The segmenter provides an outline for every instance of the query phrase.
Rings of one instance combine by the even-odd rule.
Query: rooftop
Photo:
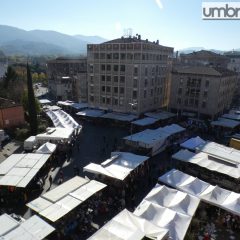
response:
[[[8,108],[18,106],[19,106],[21,105],[16,103],[12,100],[3,98],[0,97],[0,109],[4,108]]]
[[[220,68],[216,68],[203,66],[192,66],[190,67],[178,67],[173,70],[173,73],[190,74],[204,75],[220,77],[221,76],[232,76],[236,75],[235,73],[227,69]]]

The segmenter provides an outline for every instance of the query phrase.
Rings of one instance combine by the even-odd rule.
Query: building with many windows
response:
[[[152,42],[147,40],[142,40],[140,34],[135,37],[124,37],[99,44],[89,44],[87,49],[88,69],[88,102],[90,106],[120,112],[131,112],[139,114],[151,110],[165,107],[168,105],[170,81],[171,64],[171,60],[173,53],[173,48],[161,46],[158,41]]]
[[[47,66],[48,81],[49,89],[49,93],[57,100],[73,100],[79,102],[87,102],[87,58],[76,58],[78,59],[70,58],[56,58],[58,59],[48,61]]]
[[[236,74],[229,70],[220,68],[216,68],[200,66],[194,66],[190,67],[179,67],[173,70],[172,75],[172,86],[170,96],[170,104],[169,106],[171,110],[181,115],[204,118],[214,118],[222,114],[226,110],[230,108],[232,101],[236,85]]]

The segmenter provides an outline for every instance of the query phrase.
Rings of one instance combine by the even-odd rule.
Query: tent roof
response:
[[[177,116],[173,113],[172,113],[164,111],[159,111],[157,112],[148,112],[144,114],[145,116],[157,119],[158,120],[163,120],[171,118],[175,116]]]
[[[69,140],[74,132],[74,129],[72,128],[47,128],[47,132],[45,133],[38,134],[36,137],[37,140],[47,140],[45,141],[54,140]]]
[[[144,117],[146,118],[139,119],[132,122],[132,124],[140,126],[145,126],[153,124],[157,121],[157,119],[149,117]]]
[[[238,121],[240,120],[240,114],[232,114],[228,113],[230,114],[224,114],[223,113],[222,118],[230,119]]]
[[[19,224],[16,220],[7,214],[2,214],[0,217],[0,237],[6,234],[18,226]]]
[[[81,116],[93,117],[96,118],[101,116],[105,113],[104,112],[103,110],[95,109],[86,109],[81,111],[77,113],[76,114],[76,115]]]
[[[138,167],[138,166],[144,162],[149,159],[149,157],[143,156],[138,155],[126,152],[112,152],[111,154],[111,158],[100,164],[91,163],[84,167],[84,171],[91,172],[97,174],[101,174],[114,178],[121,180],[123,180],[129,175],[131,171]]]
[[[171,239],[182,240],[184,239],[186,233],[189,226],[191,222],[192,217],[184,214],[179,213],[175,211],[147,201],[144,201],[135,209],[134,214],[145,219],[158,226],[164,228],[168,229],[169,233],[169,236]]]
[[[240,194],[221,188],[217,186],[214,186],[197,178],[194,178],[190,175],[184,173],[178,170],[172,169],[172,170],[168,172],[159,178],[159,181],[163,182],[171,186],[188,193],[191,194],[208,203],[216,206],[239,216],[240,216]],[[185,180],[184,182],[174,182],[168,180],[171,179],[171,175],[173,175],[177,173],[180,175],[184,176]]]
[[[53,222],[57,221],[59,219],[65,215],[83,202],[96,193],[106,187],[106,185],[101,183],[94,180],[89,181],[89,180],[76,176],[53,189],[34,200],[28,203],[27,206],[37,212],[41,215]]]
[[[37,173],[47,161],[51,155],[49,154],[27,153],[29,154],[13,154],[0,164],[0,175],[3,175],[1,179],[0,180],[0,185],[11,186],[21,187],[23,188],[27,186]]]
[[[223,160],[233,164],[240,164],[240,151],[233,148],[228,147],[214,142],[209,142],[207,141],[206,143],[198,146],[198,150],[199,150],[208,154],[209,155],[221,160]]]
[[[51,143],[47,142],[48,143],[45,143],[36,150],[36,153],[49,154],[53,153],[56,149],[57,145],[56,147],[56,144]]]
[[[168,230],[157,226],[149,221],[139,217],[128,211],[125,209],[117,215],[94,234],[87,240],[104,240],[108,239],[115,240],[140,240],[146,237],[152,238],[160,240],[164,238],[168,235]]]
[[[46,99],[39,99],[39,103],[42,104],[50,104],[52,102],[50,100]]]
[[[131,114],[122,113],[114,112],[109,112],[111,113],[107,113],[101,116],[101,118],[105,118],[121,121],[130,122],[139,117],[135,116],[137,115]]]
[[[233,164],[230,165],[229,163],[222,161],[217,161],[211,158],[205,153],[201,152],[196,154],[191,152],[187,150],[180,150],[179,152],[175,153],[172,157],[172,158],[185,162],[191,163],[207,169],[211,171],[213,171],[238,179],[240,178],[240,168],[237,166]]]
[[[192,150],[196,150],[194,149],[200,145],[205,143],[205,141],[198,136],[190,139],[189,139],[180,145],[183,149],[184,148]]]
[[[240,125],[240,122],[238,121],[233,120],[225,118],[218,118],[218,120],[214,121],[211,122],[211,125],[218,126],[226,127],[227,128],[231,128],[231,129],[236,127]]]
[[[19,223],[10,229],[9,230],[8,232],[3,234],[1,239],[6,240],[18,240],[20,236],[22,240],[40,240],[45,238],[46,237],[55,230],[53,227],[44,221],[39,217],[35,215],[25,221],[21,223]],[[10,221],[15,221],[14,219],[9,216],[7,216],[13,220]],[[7,220],[6,218],[3,220]],[[1,224],[2,226],[2,221]]]

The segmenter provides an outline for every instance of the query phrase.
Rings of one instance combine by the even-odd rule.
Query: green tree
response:
[[[27,78],[28,96],[28,110],[29,118],[30,130],[32,135],[36,135],[38,130],[38,122],[37,115],[36,104],[33,87],[32,80],[32,78],[29,66],[27,63]]]
[[[14,82],[17,78],[17,74],[15,70],[10,66],[8,66],[7,71],[4,76],[3,81],[3,86],[6,90],[8,87],[10,82]]]
[[[28,114],[29,112],[29,105],[28,96],[28,92],[26,91],[25,90],[22,96],[21,102],[26,113]],[[40,104],[37,98],[35,98],[35,106],[37,114],[41,113],[40,112]]]

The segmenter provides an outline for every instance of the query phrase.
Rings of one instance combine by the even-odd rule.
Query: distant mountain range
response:
[[[86,54],[86,48],[88,43],[100,43],[108,40],[98,36],[91,36],[77,35],[73,36],[54,31],[38,30],[34,30],[28,31],[21,29],[9,26],[4,25],[0,25],[0,51],[3,51],[5,55],[48,55],[81,54]]]
[[[226,51],[214,49],[207,49],[203,47],[189,47],[191,48],[186,48],[178,50],[177,50],[180,54],[182,53],[186,54],[191,53],[195,51],[207,50],[210,51],[220,54],[223,54],[225,51],[226,53]],[[234,51],[240,51],[240,47],[239,49],[234,49]],[[233,49],[229,50],[230,51]]]

